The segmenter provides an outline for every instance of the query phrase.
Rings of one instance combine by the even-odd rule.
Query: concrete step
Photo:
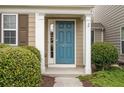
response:
[[[82,76],[86,74],[43,74],[46,75],[53,77],[77,77],[81,75],[82,75]]]
[[[42,74],[56,77],[62,76],[66,77],[70,77],[71,76],[76,77],[80,75],[85,75],[84,70],[85,69],[81,67],[75,68],[60,68],[51,67],[47,68],[45,72]]]

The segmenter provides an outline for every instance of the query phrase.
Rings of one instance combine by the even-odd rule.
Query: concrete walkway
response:
[[[72,77],[57,77],[56,76],[55,81],[54,87],[82,87],[82,84],[78,78]]]

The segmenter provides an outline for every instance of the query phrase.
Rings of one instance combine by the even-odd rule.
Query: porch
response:
[[[53,13],[55,12],[45,14],[41,13],[36,13],[35,17],[36,25],[36,46],[40,51],[42,56],[41,70],[43,74],[56,76],[63,75],[67,76],[70,75],[75,76],[87,74],[91,74],[91,15],[90,8],[86,10],[85,11],[86,12],[80,12],[78,11],[75,13],[69,9],[66,9],[66,12],[61,12],[57,10],[59,12],[57,13]],[[74,40],[73,41],[69,47],[70,47],[74,50],[67,50],[67,51],[63,53],[61,52],[66,51],[61,49],[66,47],[70,41]],[[66,35],[63,37],[67,38],[67,37],[74,36],[67,40],[68,42],[62,37],[64,36],[60,36],[60,34],[62,35]],[[66,55],[66,59],[62,59],[61,56],[57,56],[59,55],[63,54],[62,55],[68,54]],[[65,42],[61,45],[59,41]],[[70,35],[67,36],[67,33],[65,32],[69,32]],[[62,47],[58,47],[58,51],[57,49],[57,45],[61,46]],[[66,34],[58,33],[61,32],[65,33]],[[69,56],[72,58],[73,59],[69,59]],[[51,46],[52,44],[52,48],[51,50]],[[70,56],[71,54],[74,56]],[[60,37],[62,38],[57,38]],[[64,40],[66,41],[61,41]],[[53,36],[54,34],[54,38]]]

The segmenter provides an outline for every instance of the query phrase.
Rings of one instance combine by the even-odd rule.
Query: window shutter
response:
[[[1,13],[0,16],[0,44],[1,42],[1,26],[2,22],[1,17]]]
[[[18,41],[19,45],[28,45],[28,14],[19,14],[19,21],[18,19],[19,25],[18,23],[19,30],[18,34],[19,38],[18,36]]]

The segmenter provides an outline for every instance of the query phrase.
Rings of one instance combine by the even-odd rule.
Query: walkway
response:
[[[49,67],[45,69],[47,70],[42,74],[51,76],[55,77],[55,82],[54,87],[82,87],[82,84],[78,78],[75,77],[78,77],[80,75],[84,75],[84,68],[82,67],[75,67],[77,68],[73,67],[69,67],[71,68],[65,67]]]
[[[54,87],[82,87],[82,84],[78,78],[72,77],[57,77],[56,76],[55,81]]]

